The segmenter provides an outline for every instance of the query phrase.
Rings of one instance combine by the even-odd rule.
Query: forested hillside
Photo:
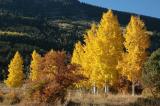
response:
[[[107,11],[107,9],[90,5],[89,4],[81,3],[77,0],[0,0],[0,51],[1,55],[0,58],[0,62],[1,72],[5,72],[10,59],[14,56],[13,55],[17,50],[24,55],[23,57],[25,61],[25,71],[27,71],[30,58],[31,58],[30,53],[35,49],[42,54],[46,51],[51,49],[60,50],[64,50],[70,53],[72,53],[74,45],[78,40],[83,41],[83,35],[86,29],[90,28],[91,22],[99,22],[101,16],[103,12]],[[139,15],[141,19],[145,22],[148,30],[154,32],[154,34],[152,37],[152,44],[150,50],[152,51],[157,49],[160,45],[160,33],[159,35],[160,29],[159,27],[160,23],[160,19],[143,16]],[[131,14],[117,11],[113,11],[118,17],[121,25],[124,26],[129,22]]]

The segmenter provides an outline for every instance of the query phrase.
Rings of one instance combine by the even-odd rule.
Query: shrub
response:
[[[20,103],[20,99],[15,92],[11,92],[7,94],[4,96],[4,103],[7,104],[11,105],[15,104]]]
[[[66,95],[67,88],[73,85],[74,83],[79,82],[79,81],[84,79],[84,78],[79,72],[81,68],[79,66],[72,64],[68,64],[67,62],[67,58],[64,52],[58,52],[50,51],[50,52],[46,54],[43,58],[41,63],[40,64],[41,67],[39,71],[39,75],[36,81],[33,81],[30,83],[29,92],[31,99],[34,100],[41,102],[49,103],[51,104],[55,104],[59,102],[60,101],[61,103],[65,101],[64,100]]]
[[[147,61],[144,65],[144,70],[143,68],[142,76],[143,82],[146,87],[150,89],[154,97],[157,97],[160,93],[160,49],[157,50],[151,54],[151,55]]]
[[[4,93],[0,90],[0,102],[3,102],[4,97]]]
[[[149,98],[153,96],[153,95],[150,89],[149,88],[145,88],[142,92],[142,95],[145,97],[149,97]]]

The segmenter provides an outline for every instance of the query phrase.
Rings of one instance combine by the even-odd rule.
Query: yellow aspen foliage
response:
[[[30,67],[30,78],[32,81],[37,80],[39,74],[40,68],[40,64],[42,60],[42,58],[40,54],[39,54],[34,50],[32,54],[32,59]]]
[[[146,49],[149,48],[150,40],[149,34],[148,34],[146,29],[145,26],[144,22],[140,20],[140,18],[133,16],[132,15],[130,22],[127,27],[126,30],[124,37],[125,37],[125,41],[124,46],[125,44],[126,51],[123,55],[123,59],[119,62],[118,68],[122,69],[121,70],[122,75],[126,76],[132,81],[136,81],[140,79],[141,77],[141,75],[142,67],[147,57],[147,54]]]
[[[14,88],[22,86],[23,82],[24,75],[23,72],[23,61],[21,56],[19,52],[17,51],[14,57],[11,61],[9,65],[9,70],[8,68],[9,74],[7,80],[4,81],[5,83],[8,87],[13,87]]]
[[[118,75],[118,70],[116,68],[117,64],[118,66],[118,62],[121,58],[121,55],[123,51],[124,45],[123,47],[124,38],[122,34],[122,31],[119,23],[117,18],[118,17],[113,14],[112,10],[107,11],[109,12],[103,14],[101,21],[98,27],[97,34],[97,45],[99,50],[96,50],[100,53],[98,55],[100,62],[97,63],[99,64],[97,68],[98,69],[100,74],[102,74],[98,77],[100,77],[100,81],[103,83],[107,82],[108,83],[112,84],[117,81]]]
[[[73,55],[72,62],[74,62],[81,65],[84,71],[84,75],[88,78],[89,78],[88,84],[92,87],[94,83],[98,87],[99,87],[103,86],[106,82],[113,83],[116,79],[118,75],[118,71],[116,68],[118,61],[121,57],[121,55],[123,51],[123,43],[124,39],[122,33],[117,17],[115,16],[111,10],[110,10],[106,13],[104,13],[101,21],[99,25],[98,26],[94,24],[92,26],[90,30],[88,30],[85,36],[85,41],[84,39],[85,44],[84,45],[78,44],[75,45],[80,45],[83,49],[83,51],[79,52],[79,57],[76,61],[80,61],[81,62],[76,62],[74,61],[77,54],[77,46],[75,48]]]
[[[95,64],[97,59],[96,52],[97,54],[97,49],[95,48],[97,48],[95,44],[96,44],[97,32],[97,26],[94,22],[91,26],[91,29],[87,31],[86,35],[84,35],[85,40],[83,41],[85,41],[85,45],[83,45],[84,52],[83,57],[82,67],[84,72],[82,74],[89,79],[88,80],[88,81],[83,84],[84,86],[89,88],[93,86],[97,81],[97,77],[95,76],[98,76],[98,70],[96,70],[96,68],[94,64]]]
[[[79,42],[75,44],[75,48],[73,54],[71,62],[77,64],[82,64],[83,58],[82,57],[84,52],[83,47],[80,42]]]
[[[87,31],[85,35],[84,36],[85,40],[83,41],[85,41],[85,45],[82,45],[80,42],[76,43],[72,58],[72,61],[70,61],[74,64],[78,64],[82,66],[82,69],[81,74],[82,74],[86,77],[90,79],[87,81],[81,81],[81,83],[80,84],[76,84],[76,86],[80,87],[84,86],[87,87],[91,86],[91,78],[93,78],[89,76],[93,76],[91,74],[92,71],[89,70],[91,70],[92,64],[94,60],[92,58],[94,53],[93,52],[94,42],[95,42],[94,40],[96,36],[96,28],[97,28],[96,24],[92,24],[91,27],[91,29]]]

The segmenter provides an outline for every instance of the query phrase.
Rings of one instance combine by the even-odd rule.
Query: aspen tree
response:
[[[32,54],[32,59],[30,67],[30,78],[32,81],[37,80],[39,73],[40,69],[40,65],[42,58],[40,54],[39,54],[34,50]]]
[[[125,37],[125,41],[124,46],[125,44],[126,51],[123,55],[123,57],[122,61],[119,62],[118,68],[121,68],[121,71],[122,75],[127,76],[132,82],[132,95],[134,95],[135,89],[135,82],[140,80],[142,71],[142,67],[147,57],[147,54],[146,49],[149,48],[150,41],[149,39],[149,35],[146,30],[144,22],[140,20],[140,18],[133,16],[132,16],[130,21],[126,29],[126,32],[124,36]]]
[[[83,69],[81,70],[83,71],[81,71],[84,76],[90,79],[87,81],[80,81],[82,82],[76,85],[80,87],[86,86],[84,87],[89,88],[91,87],[91,82],[92,84],[91,78],[94,78],[90,76],[92,76],[92,71],[90,71],[92,66],[92,63],[95,63],[92,61],[94,61],[92,57],[93,57],[94,53],[93,54],[94,42],[96,41],[94,41],[96,34],[95,36],[96,32],[96,26],[97,28],[96,24],[92,24],[91,29],[87,31],[85,35],[84,34],[85,41],[85,45],[82,45],[79,41],[75,46],[75,47],[72,58],[72,63],[75,63],[81,65]]]
[[[14,57],[11,61],[9,65],[9,70],[8,68],[9,74],[7,80],[4,81],[5,83],[8,87],[13,87],[14,88],[22,86],[23,82],[24,75],[23,72],[23,62],[22,57],[21,57],[19,52],[17,51]]]
[[[124,38],[123,38],[121,29],[117,18],[110,9],[107,13],[104,13],[101,21],[99,25],[97,27],[94,23],[92,26],[90,30],[88,30],[86,35],[85,36],[84,44],[83,47],[83,51],[81,57],[83,57],[83,59],[77,59],[82,62],[80,63],[76,62],[81,65],[84,70],[85,75],[89,78],[89,82],[90,86],[96,85],[97,87],[101,87],[107,84],[114,83],[116,80],[118,76],[118,71],[116,68],[118,61],[121,57],[121,56],[123,49],[123,44]],[[73,55],[75,52],[74,50],[74,52]],[[75,57],[74,55],[73,58]]]
[[[100,61],[101,61],[99,70],[101,74],[101,80],[105,86],[105,92],[108,92],[108,84],[112,84],[117,81],[118,75],[118,70],[116,68],[117,64],[118,66],[118,61],[120,60],[122,55],[121,55],[123,51],[123,47],[124,37],[123,37],[121,28],[117,18],[118,17],[113,14],[112,10],[110,10],[106,13],[104,13],[98,28],[97,33],[97,42],[99,46],[99,51],[101,54],[99,56]],[[107,83],[107,87],[106,85]]]

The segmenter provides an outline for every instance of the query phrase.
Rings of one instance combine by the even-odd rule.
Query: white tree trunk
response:
[[[94,82],[93,90],[93,94],[96,94],[96,86]]]
[[[106,83],[105,88],[105,94],[108,94],[109,92],[109,87]]]
[[[132,96],[135,96],[135,84],[136,83],[132,82]]]

